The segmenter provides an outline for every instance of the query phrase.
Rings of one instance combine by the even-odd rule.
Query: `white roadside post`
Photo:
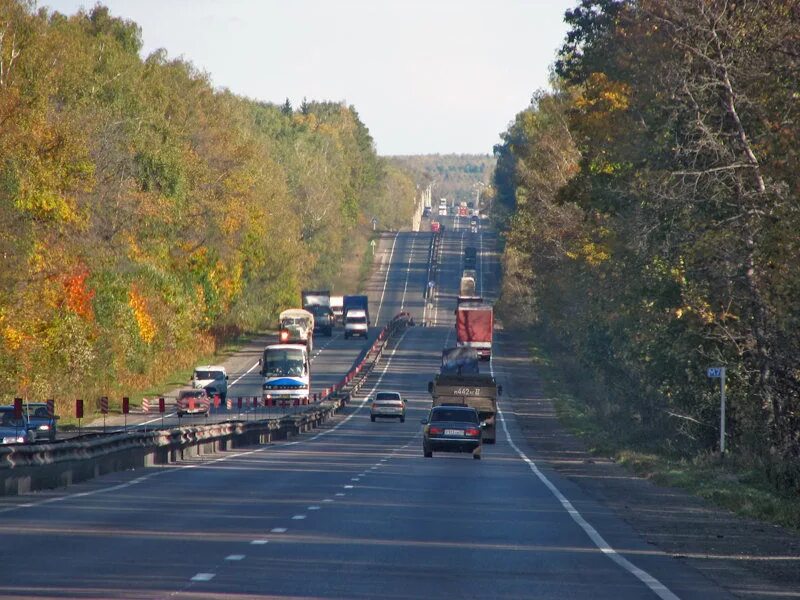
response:
[[[719,378],[720,380],[721,397],[720,414],[720,451],[721,455],[725,455],[725,424],[726,402],[725,387],[726,367],[711,367],[707,369],[707,376],[710,378]]]

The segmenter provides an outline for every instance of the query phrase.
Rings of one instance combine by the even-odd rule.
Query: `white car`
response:
[[[371,405],[370,417],[372,422],[375,422],[376,418],[399,418],[400,422],[404,422],[406,409],[405,402],[399,393],[393,392],[378,392],[375,397]]]
[[[223,402],[227,398],[228,376],[225,368],[221,366],[209,365],[196,367],[190,382],[194,389],[204,389],[211,399],[218,394]]]

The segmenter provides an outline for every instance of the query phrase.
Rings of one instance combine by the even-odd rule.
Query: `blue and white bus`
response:
[[[265,347],[261,364],[261,374],[264,378],[263,389],[263,399],[266,404],[302,404],[308,401],[310,394],[310,364],[306,344],[276,344]]]

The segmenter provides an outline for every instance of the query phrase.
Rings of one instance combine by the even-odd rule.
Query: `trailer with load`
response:
[[[502,388],[492,375],[480,373],[478,365],[478,355],[474,349],[462,347],[443,349],[441,370],[428,385],[428,389],[432,396],[433,406],[448,405],[460,405],[475,408],[479,415],[482,426],[482,441],[492,444],[496,442],[496,425],[497,399],[502,393]]]
[[[482,359],[491,359],[493,335],[493,305],[482,303],[480,298],[470,297],[459,297],[457,307],[455,311],[456,321],[456,338],[458,347],[469,347],[474,349]]]

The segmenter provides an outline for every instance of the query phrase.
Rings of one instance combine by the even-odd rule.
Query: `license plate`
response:
[[[446,436],[462,436],[464,435],[464,431],[459,429],[445,429],[445,432],[444,432]]]

